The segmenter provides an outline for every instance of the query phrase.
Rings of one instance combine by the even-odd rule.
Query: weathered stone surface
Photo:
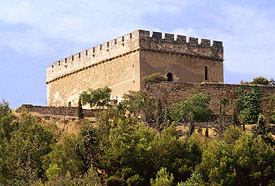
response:
[[[194,94],[194,93],[209,92],[211,96],[210,108],[214,111],[215,114],[219,114],[219,105],[220,101],[219,98],[226,95],[229,99],[229,104],[228,108],[229,110],[228,114],[232,114],[233,108],[233,104],[235,97],[236,99],[236,94],[239,88],[243,88],[248,90],[252,90],[253,86],[245,85],[223,84],[204,84],[188,83],[172,82],[174,83],[168,82],[161,83],[154,83],[148,84],[145,90],[153,97],[157,99],[162,99],[165,104],[170,105],[174,103],[182,101],[188,98]],[[259,86],[262,96],[262,108],[267,104],[268,99],[271,95],[275,95],[275,86]]]
[[[145,87],[141,79],[153,73],[160,73],[166,76],[170,72],[173,76],[173,81],[199,83],[204,81],[209,82],[223,82],[223,47],[221,42],[214,41],[212,46],[210,41],[203,39],[200,44],[197,38],[189,38],[188,43],[185,36],[175,36],[172,34],[164,34],[164,39],[161,32],[153,32],[151,37],[149,31],[137,30],[137,31],[127,34],[118,38],[73,55],[55,62],[47,68],[47,102],[48,106],[62,106],[70,104],[73,106],[77,106],[79,94],[84,90],[90,88],[98,88],[108,86],[112,89],[112,99],[120,99],[127,91],[137,91]],[[205,73],[207,67],[207,81],[205,78]]]
[[[59,115],[64,116],[62,115],[68,116],[72,116],[77,117],[78,115],[78,108],[76,107],[56,107],[40,106],[36,106],[28,104],[23,104],[23,105],[15,110],[15,112],[19,113],[23,111],[31,112],[32,113],[36,113],[44,115],[52,115],[54,116]],[[93,117],[101,110],[97,109],[92,109],[94,110],[88,109],[83,109],[83,113],[85,117]]]

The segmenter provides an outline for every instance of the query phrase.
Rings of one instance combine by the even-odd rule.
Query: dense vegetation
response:
[[[79,105],[79,121],[77,121],[81,128],[78,134],[72,134],[58,128],[55,123],[50,124],[41,122],[36,118],[27,113],[23,113],[17,117],[13,114],[5,100],[0,106],[0,185],[80,185],[141,186],[145,185],[160,186],[200,186],[204,185],[237,186],[257,186],[261,185],[270,186],[275,185],[275,156],[274,141],[271,135],[271,129],[265,118],[270,122],[274,121],[275,111],[274,104],[269,105],[264,110],[260,110],[260,95],[257,89],[250,91],[240,90],[238,98],[235,102],[233,124],[226,120],[225,116],[228,98],[221,98],[221,112],[216,125],[217,137],[208,138],[208,134],[203,135],[201,130],[194,131],[194,121],[206,121],[210,119],[212,112],[208,107],[210,99],[209,94],[195,94],[187,100],[175,104],[170,107],[165,106],[160,100],[153,100],[144,92],[126,96],[122,102],[114,106],[108,104],[110,93],[108,87],[100,90],[90,90],[82,94]],[[97,105],[106,109],[98,114],[96,123],[83,119],[81,104]],[[257,123],[250,134],[244,132],[240,126],[253,122]],[[176,129],[182,122],[189,123],[189,132],[185,134]],[[274,103],[274,96],[269,99]]]

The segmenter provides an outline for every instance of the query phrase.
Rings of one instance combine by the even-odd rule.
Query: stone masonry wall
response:
[[[54,107],[40,106],[36,106],[27,104],[23,104],[23,105],[15,110],[17,113],[21,113],[23,111],[31,112],[32,113],[36,113],[44,115],[55,116],[59,115],[61,116],[65,115],[66,116],[70,116],[77,117],[78,108],[76,107]],[[94,110],[87,109],[83,109],[83,113],[85,117],[93,117],[101,110],[97,110],[93,109]]]
[[[223,47],[221,41],[215,41],[211,44],[210,40],[204,39],[192,38],[186,39],[186,36],[177,35],[176,37],[172,34],[164,34],[157,32],[151,32],[142,30],[138,30],[130,33],[73,55],[57,61],[52,65],[47,68],[47,76],[46,80],[47,88],[47,102],[48,106],[61,106],[68,105],[77,106],[79,94],[84,90],[91,88],[93,89],[107,86],[112,89],[112,99],[120,99],[122,95],[129,91],[136,91],[143,88],[142,79],[147,76],[153,73],[161,73],[165,75],[172,72],[174,81],[185,82],[200,82],[204,81],[205,67],[208,67],[208,81],[217,82],[223,82]]]
[[[219,98],[223,96],[228,96],[230,105],[228,106],[229,110],[228,114],[232,114],[232,108],[235,97],[236,99],[236,94],[239,88],[243,88],[248,90],[252,90],[253,86],[245,85],[221,84],[201,84],[179,83],[172,83],[165,82],[161,83],[154,83],[150,84],[146,87],[146,91],[152,96],[156,99],[162,99],[165,104],[170,105],[184,100],[188,98],[194,94],[194,93],[209,92],[211,96],[210,108],[214,111],[215,115],[219,113]],[[262,96],[263,96],[262,101],[262,108],[267,102],[270,95],[275,95],[275,86],[259,86]]]

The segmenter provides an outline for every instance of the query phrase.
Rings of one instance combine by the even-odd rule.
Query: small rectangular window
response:
[[[207,82],[208,78],[208,68],[209,67],[205,66],[205,79]]]

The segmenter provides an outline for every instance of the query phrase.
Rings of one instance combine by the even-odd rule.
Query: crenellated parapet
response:
[[[171,34],[167,33],[164,34],[160,32],[152,32],[140,30],[140,48],[142,49],[163,52],[173,53],[193,56],[210,58],[219,61],[223,61],[223,45],[221,41],[211,41],[207,39],[200,39],[192,37],[187,38],[186,36],[178,35]]]
[[[223,61],[223,47],[222,42],[218,41],[211,41],[207,39],[200,39],[191,37],[187,38],[186,36],[170,34],[167,33],[163,34],[159,32],[153,32],[142,30],[138,30],[133,32],[101,44],[86,50],[80,52],[59,60],[55,62],[51,66],[47,67],[47,76],[46,83],[49,83],[58,79],[69,75],[105,62],[109,62],[113,60],[140,50],[147,50],[151,51],[185,55],[190,56],[205,58],[209,58],[213,60]]]

